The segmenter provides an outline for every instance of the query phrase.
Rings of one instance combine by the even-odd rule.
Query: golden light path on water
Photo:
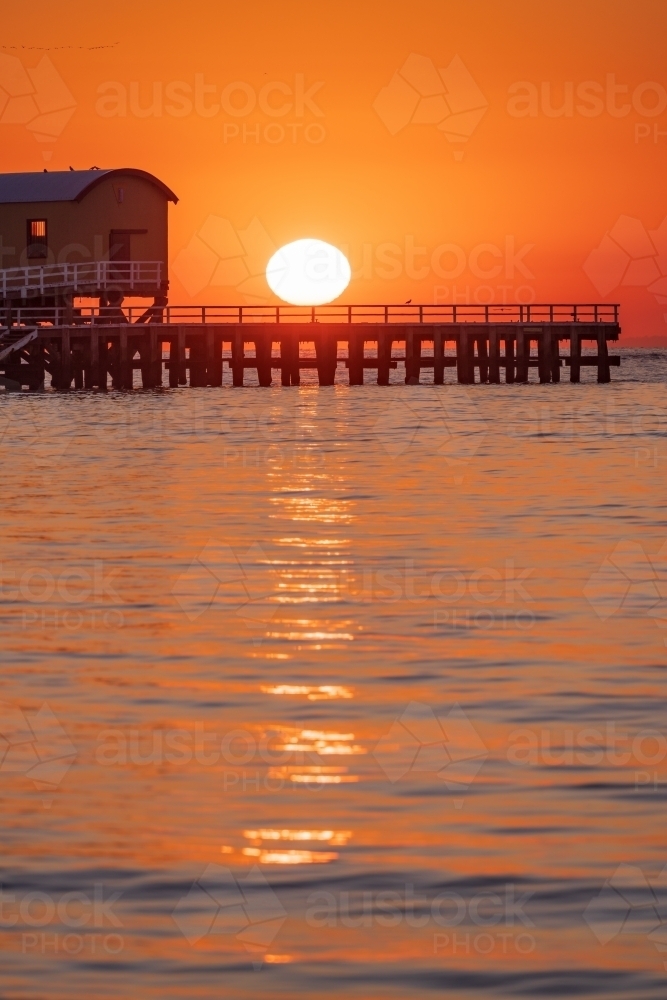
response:
[[[307,382],[295,389],[199,390],[1,398],[0,419],[7,475],[0,477],[0,519],[4,524],[0,613],[0,703],[0,769],[6,805],[0,832],[5,913],[12,919],[28,893],[46,893],[56,908],[44,934],[82,933],[81,956],[36,947],[25,962],[21,924],[0,927],[5,994],[61,1000],[92,996],[154,1000],[211,1000],[279,995],[322,1000],[342,977],[350,1000],[485,997],[552,995],[656,1000],[664,998],[663,957],[641,920],[603,945],[583,915],[621,866],[642,872],[658,893],[664,862],[662,716],[667,587],[662,467],[640,459],[664,444],[666,359],[626,357],[611,386],[413,386],[319,388]],[[123,950],[91,953],[93,928],[57,923],[62,893],[94,894],[96,884],[113,903]],[[526,922],[505,917],[527,893]],[[497,922],[481,928],[474,913]]]

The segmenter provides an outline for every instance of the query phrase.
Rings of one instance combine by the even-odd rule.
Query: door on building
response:
[[[115,280],[120,283],[130,279],[130,269],[127,265],[133,260],[132,253],[132,235],[147,235],[148,229],[111,229],[109,237],[109,259],[118,264],[113,269]]]
[[[113,261],[131,261],[131,240],[132,232],[127,230],[111,230],[109,238],[109,258]]]

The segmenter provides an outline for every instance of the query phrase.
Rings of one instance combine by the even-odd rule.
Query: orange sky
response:
[[[667,232],[658,229],[667,212],[664,178],[667,155],[667,8],[663,2],[468,2],[369,0],[322,5],[296,0],[236,4],[159,2],[101,4],[35,1],[3,11],[3,53],[33,71],[45,56],[52,62],[32,77],[32,96],[17,79],[17,62],[3,61],[0,69],[0,170],[9,171],[132,165],[153,171],[175,190],[181,201],[171,211],[172,302],[261,302],[270,296],[261,274],[271,247],[310,234],[349,249],[355,276],[342,301],[621,301],[625,339],[667,342]],[[521,116],[510,105],[512,85],[531,84],[535,113]],[[154,86],[163,106],[148,115]],[[548,100],[566,113],[550,117]],[[197,79],[208,89],[196,101]]]

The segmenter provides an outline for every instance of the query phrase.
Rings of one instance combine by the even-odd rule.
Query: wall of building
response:
[[[1,268],[33,264],[56,263],[109,259],[109,232],[114,229],[146,229],[147,234],[131,236],[132,260],[162,261],[166,277],[168,254],[168,203],[163,193],[154,185],[144,179],[131,176],[116,175],[101,181],[79,202],[49,202],[0,205]],[[27,258],[27,219],[47,219],[48,259],[35,260]]]

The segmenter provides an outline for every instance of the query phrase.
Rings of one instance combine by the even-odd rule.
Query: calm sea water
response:
[[[667,985],[667,852],[664,833],[667,750],[664,702],[667,647],[666,402],[667,352],[626,351],[611,385],[543,386],[229,388],[125,393],[15,394],[0,397],[2,564],[0,607],[1,967],[3,998],[306,998],[527,997],[664,998]]]

